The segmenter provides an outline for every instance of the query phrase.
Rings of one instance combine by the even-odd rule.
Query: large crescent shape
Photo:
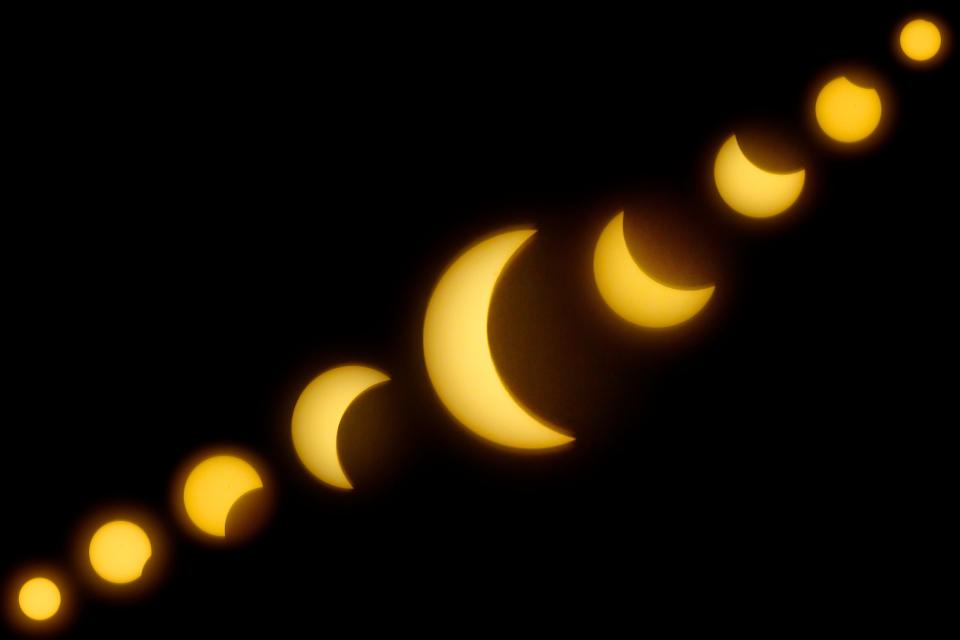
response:
[[[786,211],[799,197],[803,189],[805,178],[805,170],[801,169],[790,173],[775,173],[769,172],[753,164],[743,153],[735,135],[731,135],[722,146],[717,155],[714,166],[714,177],[717,188],[724,201],[737,212],[749,217],[762,218],[771,217]]]
[[[558,431],[556,427],[531,414],[510,393],[497,372],[488,340],[488,318],[491,301],[499,278],[512,258],[536,231],[530,228],[500,233],[469,248],[448,267],[436,285],[429,302],[425,318],[423,339],[425,360],[430,380],[441,401],[459,422],[476,434],[497,444],[520,449],[546,449],[570,443],[573,438]]]
[[[372,387],[389,380],[389,376],[372,368],[356,365],[347,365],[328,370],[309,383],[300,396],[294,409],[292,420],[292,435],[295,449],[299,458],[311,473],[326,484],[343,489],[353,488],[340,463],[337,446],[337,439],[341,419],[349,407],[357,397]]]
[[[602,297],[612,310],[626,320],[637,325],[653,328],[663,328],[679,324],[695,316],[709,301],[715,289],[714,285],[690,290],[672,288],[653,279],[636,264],[629,251],[624,234],[624,215],[622,211],[609,222],[599,237],[594,254],[594,270],[595,280]]]

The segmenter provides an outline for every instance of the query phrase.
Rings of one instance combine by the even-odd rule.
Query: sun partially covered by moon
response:
[[[731,135],[720,148],[714,163],[714,181],[723,200],[735,211],[748,217],[761,218],[771,217],[782,213],[791,207],[799,197],[803,189],[805,180],[805,170],[801,169],[787,173],[775,173],[762,169],[749,160],[743,152],[735,135]]]
[[[519,450],[557,449],[575,440],[560,428],[535,415],[513,396],[498,372],[489,341],[488,318],[498,283],[513,259],[535,234],[535,229],[525,228],[499,232],[468,247],[442,273],[428,302],[423,327],[423,353],[428,377],[443,406],[468,430],[489,442]],[[701,313],[716,292],[714,284],[688,289],[675,288],[653,278],[633,258],[624,233],[624,212],[618,213],[606,225],[598,237],[593,254],[594,281],[604,302],[622,319],[644,328],[667,328],[686,322]],[[221,450],[193,460],[174,484],[176,511],[182,509],[188,522],[186,529],[214,539],[243,537],[262,521],[263,507],[251,515],[250,506],[274,486],[261,463],[253,464],[247,454],[238,455]],[[327,370],[309,383],[297,399],[290,425],[295,452],[308,471],[330,487],[354,489],[339,458],[337,443],[343,417],[359,396],[391,379],[384,373],[364,365],[344,365]],[[150,525],[149,516],[131,515],[125,508],[122,519],[101,514],[89,519],[97,527],[76,537],[81,568],[92,568],[91,584],[128,593],[155,579],[165,554],[163,530]],[[803,192],[807,170],[802,167],[781,174],[764,169],[746,156],[736,135],[727,137],[714,159],[714,180],[721,199],[735,211],[750,218],[770,218],[791,209]],[[864,141],[889,122],[895,103],[885,89],[860,85],[843,74],[830,79],[819,90],[813,110],[818,126],[830,138],[845,145]],[[6,599],[14,623],[23,623],[29,632],[49,633],[69,620],[77,599],[72,596],[73,584],[51,567],[30,566],[9,582],[10,597]],[[897,31],[896,45],[914,68],[946,56],[952,40],[949,24],[915,17]]]
[[[869,137],[877,128],[881,120],[882,106],[879,92],[875,88],[858,86],[843,75],[828,82],[819,92],[815,106],[815,113],[818,124],[829,137],[841,143],[857,143]]]
[[[125,520],[115,520],[104,524],[92,536],[89,546],[89,559],[94,572],[105,581],[116,584],[125,584],[138,580],[142,575],[146,564],[153,552],[149,537],[142,527],[133,522]]]
[[[225,538],[227,534],[227,521],[231,511],[242,497],[265,486],[260,475],[248,461],[238,456],[222,454],[208,457],[191,469],[183,487],[182,498],[188,519],[203,533],[216,538]]]
[[[594,254],[594,272],[596,285],[608,306],[621,317],[636,325],[652,328],[665,328],[685,322],[701,311],[710,299],[715,289],[713,285],[695,289],[678,289],[658,282],[642,270],[631,256],[624,233],[624,215],[621,211],[609,222],[599,237]]]
[[[347,365],[328,370],[313,380],[302,392],[295,406],[292,419],[292,438],[297,455],[311,473],[326,484],[340,489],[353,489],[352,485],[341,465],[337,447],[337,438],[342,417],[354,400],[369,389],[390,380],[386,374],[366,366]]]
[[[459,422],[480,437],[503,446],[520,449],[549,449],[570,443],[573,438],[530,412],[514,398],[500,377],[492,356],[488,335],[489,309],[499,278],[513,257],[536,232],[532,229],[518,229],[497,234],[470,247],[448,267],[439,280],[428,303],[423,332],[424,355],[429,378],[440,400]]]
[[[18,593],[18,604],[23,614],[28,618],[35,621],[42,621],[49,620],[60,610],[62,599],[60,589],[54,581],[44,576],[37,576],[29,579],[23,584]]]

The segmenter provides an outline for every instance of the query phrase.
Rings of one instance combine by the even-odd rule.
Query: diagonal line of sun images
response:
[[[423,351],[428,377],[439,399],[455,420],[485,441],[510,449],[535,450],[569,448],[575,439],[563,426],[550,424],[519,403],[499,375],[490,348],[487,323],[491,301],[501,277],[513,259],[534,238],[534,228],[513,228],[488,236],[465,249],[440,276],[427,305],[423,329]],[[204,451],[185,463],[175,480],[176,506],[185,531],[211,542],[236,543],[256,532],[266,511],[238,507],[242,503],[267,496],[272,489],[263,463],[246,451],[222,449]],[[614,313],[635,326],[663,330],[692,320],[709,304],[717,291],[714,284],[691,289],[673,287],[650,276],[636,264],[624,235],[624,212],[615,213],[596,239],[593,264],[594,278],[600,296]],[[357,363],[328,369],[308,384],[299,397],[292,414],[291,431],[294,450],[307,471],[327,486],[342,492],[354,489],[338,455],[337,442],[340,420],[357,397],[391,380],[386,373]],[[157,557],[163,555],[163,527],[147,512],[127,508],[96,515],[85,535],[85,556],[98,584],[109,596],[150,585],[158,568]],[[713,177],[719,197],[735,212],[759,223],[788,211],[804,193],[806,167],[778,174],[758,166],[746,156],[735,133],[730,134],[715,153]],[[876,87],[860,86],[842,74],[823,83],[812,107],[825,143],[850,148],[873,137],[884,122],[884,96]],[[71,616],[70,580],[56,566],[32,566],[10,577],[14,603],[10,608],[17,627],[25,631],[59,629]],[[915,66],[934,64],[944,57],[944,25],[918,16],[899,25],[898,55],[903,63]]]

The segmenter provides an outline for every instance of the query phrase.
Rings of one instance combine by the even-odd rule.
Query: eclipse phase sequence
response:
[[[565,430],[542,419],[515,398],[500,376],[489,345],[488,322],[491,303],[502,275],[536,232],[531,228],[502,231],[474,243],[449,264],[436,283],[424,315],[422,347],[428,378],[439,400],[461,426],[488,442],[516,450],[558,450],[575,441]],[[637,262],[624,234],[624,212],[619,212],[605,225],[593,247],[593,279],[603,301],[620,318],[643,329],[667,329],[695,319],[716,295],[716,284],[681,289],[654,279]],[[300,394],[291,418],[291,434],[296,455],[311,474],[331,488],[350,490],[354,487],[341,463],[337,445],[342,419],[356,399],[390,380],[389,375],[366,365],[348,364],[329,369],[312,380]],[[245,456],[221,450],[194,463],[177,486],[176,501],[185,514],[188,528],[211,540],[233,539],[232,524],[241,502],[268,489],[263,470]],[[737,214],[760,221],[788,212],[802,196],[807,176],[806,166],[783,172],[768,171],[746,156],[735,133],[721,144],[713,163],[713,181],[723,202]],[[155,574],[151,560],[163,551],[135,516],[101,520],[82,550],[97,582],[124,588]],[[863,86],[842,73],[820,85],[812,111],[819,129],[843,148],[871,138],[884,120],[884,98],[879,87]],[[17,621],[37,625],[47,632],[63,622],[72,607],[70,584],[56,571],[31,567],[10,582],[16,601]],[[913,16],[896,30],[895,46],[902,63],[918,68],[934,66],[950,47],[950,30],[929,16]]]

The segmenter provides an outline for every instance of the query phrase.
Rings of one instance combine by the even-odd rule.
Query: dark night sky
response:
[[[333,630],[438,632],[555,619],[624,616],[638,626],[651,614],[703,612],[726,601],[776,600],[778,585],[820,578],[823,589],[841,589],[828,575],[869,559],[902,531],[937,530],[946,482],[946,416],[938,413],[950,371],[955,313],[949,305],[955,273],[950,235],[957,170],[957,52],[931,70],[899,65],[890,38],[906,7],[712,12],[697,9],[521,15],[327,15],[233,28],[229,19],[157,39],[131,32],[122,48],[95,42],[62,57],[37,46],[16,56],[18,90],[10,92],[4,218],[4,514],[0,577],[37,560],[54,562],[76,578],[70,558],[78,525],[100,508],[129,503],[154,514],[170,540],[164,576],[150,592],[128,600],[105,599],[77,582],[71,631],[87,637],[131,637],[140,629],[171,633],[273,630],[272,638]],[[422,317],[434,282],[448,262],[477,237],[523,222],[539,232],[502,279],[490,314],[491,343],[501,374],[522,402],[578,436],[570,451],[530,457],[489,447],[452,422],[428,385],[421,350]],[[272,518],[257,539],[237,548],[209,548],[184,535],[169,513],[173,471],[193,452],[219,442],[248,447],[267,462],[278,497]],[[605,308],[592,283],[591,254],[599,229],[621,208],[634,243],[655,240],[644,267],[678,285],[718,282],[716,297],[701,316],[680,328],[657,333],[630,327]],[[344,420],[339,448],[357,491],[335,494],[306,475],[291,451],[288,420],[298,393],[315,374],[342,362],[362,362],[387,370],[393,380],[356,403]],[[712,155],[735,128],[762,154],[760,130],[783,136],[770,162],[806,164],[810,183],[794,211],[769,221],[744,220],[724,207],[710,181]],[[815,82],[843,63],[872,69],[888,91],[882,139],[848,153],[823,142],[810,119]],[[928,380],[931,357],[944,372]],[[939,11],[957,29],[958,15]]]

